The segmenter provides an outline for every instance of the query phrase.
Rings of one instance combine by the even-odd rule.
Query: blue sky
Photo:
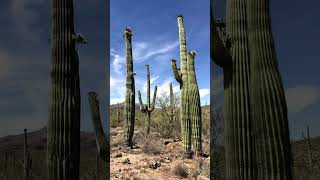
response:
[[[178,14],[184,14],[184,22],[187,40],[187,47],[188,51],[195,50],[197,54],[195,62],[198,84],[200,89],[201,101],[202,104],[209,104],[210,72],[209,66],[210,62],[209,50],[210,44],[209,35],[210,31],[209,26],[209,0],[194,3],[194,1],[188,0],[184,0],[182,4],[180,0],[168,0],[158,1],[140,0],[135,2],[127,0],[111,0],[111,32],[110,36],[111,40],[110,46],[111,48],[110,97],[110,104],[124,101],[125,93],[125,44],[123,34],[125,27],[131,27],[133,31],[133,48],[134,70],[137,74],[135,77],[135,82],[136,92],[141,89],[143,98],[145,103],[146,91],[146,70],[145,65],[150,64],[152,93],[156,84],[158,87],[158,95],[165,93],[169,93],[169,83],[173,82],[174,92],[179,92],[179,85],[174,78],[170,66],[170,60],[173,58],[177,60],[180,67],[177,19]],[[136,95],[136,103],[139,99]]]
[[[1,26],[0,31],[0,81],[1,85],[0,92],[0,137],[6,135],[22,133],[24,128],[28,128],[29,131],[37,130],[46,125],[48,118],[49,80],[49,65],[51,56],[49,39],[51,35],[51,1],[45,0],[2,0],[0,3],[0,22]],[[92,128],[87,97],[88,90],[95,90],[99,93],[102,105],[106,108],[105,99],[106,80],[105,73],[106,69],[107,43],[108,45],[107,36],[109,33],[107,26],[108,19],[107,15],[108,11],[106,0],[76,0],[75,5],[75,27],[76,31],[84,35],[88,40],[88,45],[78,46],[80,66],[81,106],[81,124],[82,130],[88,130]]]
[[[320,25],[317,20],[320,16],[319,10],[320,2],[316,0],[309,0],[304,2],[284,0],[281,1],[271,0],[271,7],[272,25],[277,53],[279,67],[284,85],[289,114],[289,122],[291,138],[299,138],[304,130],[306,135],[306,125],[310,125],[310,132],[312,136],[320,136],[320,83],[319,72],[320,62],[319,47],[318,43],[320,40],[319,31],[320,33]],[[225,1],[218,0],[215,5],[215,17],[225,17]],[[215,82],[220,85],[216,86],[218,95],[217,99],[221,99],[221,69],[215,66],[214,70]]]

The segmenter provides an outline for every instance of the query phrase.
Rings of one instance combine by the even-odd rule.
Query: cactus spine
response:
[[[254,117],[257,159],[258,175],[258,179],[280,179],[287,180],[292,179],[291,170],[291,149],[289,135],[287,109],[284,91],[278,66],[271,27],[270,6],[269,0],[248,0],[248,20],[251,63],[252,99]]]
[[[107,178],[111,177],[110,176],[110,151],[109,140],[105,134],[103,130],[103,128],[100,117],[98,94],[92,91],[88,93],[88,97],[91,111],[92,120],[96,136],[96,141],[98,153],[99,158],[97,160],[99,164],[99,159],[101,158],[103,163],[102,167],[106,168],[106,174],[103,175]],[[98,172],[98,167],[97,170]]]
[[[148,104],[143,104],[141,97],[141,93],[139,90],[138,92],[140,107],[140,111],[146,114],[146,119],[145,126],[147,134],[149,134],[150,130],[151,112],[154,110],[155,106],[156,96],[157,90],[157,86],[155,86],[153,98],[152,104],[151,105],[150,94],[150,66],[148,65],[146,65],[147,77],[147,96],[146,103]]]
[[[73,10],[73,0],[52,0],[52,23],[51,46],[51,91],[51,99],[48,126],[48,153],[47,157],[48,165],[48,180],[78,180],[79,178],[80,141],[80,99],[79,76],[79,69],[77,53],[75,49]]]
[[[255,169],[254,148],[252,132],[252,122],[250,102],[250,64],[248,38],[247,32],[246,1],[244,0],[227,0],[227,23],[225,24],[220,20],[215,20],[213,16],[213,10],[211,6],[211,44],[212,60],[219,66],[223,68],[224,74],[224,112],[226,163],[226,179],[239,179],[252,180],[256,179]]]
[[[195,68],[194,64],[194,60],[196,55],[195,51],[190,51],[187,56],[187,60],[188,66],[187,65],[188,75],[188,90],[189,104],[190,118],[192,125],[192,133],[193,145],[195,149],[197,154],[200,155],[202,154],[202,118],[200,99],[200,96],[196,78]]]
[[[134,76],[133,67],[132,46],[132,31],[130,28],[126,28],[124,34],[126,49],[126,93],[124,111],[124,132],[126,144],[131,147],[133,145],[132,142],[133,135],[134,131],[135,113],[135,91]]]
[[[180,83],[180,114],[181,128],[181,132],[183,148],[186,153],[187,154],[191,154],[191,125],[189,113],[188,92],[188,81],[187,62],[187,58],[186,39],[184,27],[183,22],[183,16],[178,14],[179,41],[180,47],[180,64],[181,70],[178,69],[176,64],[176,60],[172,59],[171,62],[171,66],[174,76],[178,83]]]

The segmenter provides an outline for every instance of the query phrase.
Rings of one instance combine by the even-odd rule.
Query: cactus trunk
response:
[[[186,154],[191,154],[191,123],[189,113],[188,92],[188,82],[187,61],[186,36],[183,21],[183,17],[182,15],[178,15],[178,24],[179,34],[180,56],[180,70],[178,69],[176,64],[176,60],[172,60],[171,63],[172,70],[175,78],[180,85],[180,115],[182,144],[184,150]]]
[[[172,125],[173,126],[172,122],[173,124],[173,122],[175,114],[175,101],[173,91],[172,84],[171,82],[169,86],[170,92],[170,110],[169,110],[170,112],[168,113],[169,115],[170,122]]]
[[[27,129],[24,129],[24,161],[23,165],[24,171],[24,179],[27,180],[29,177],[31,171],[32,161],[31,155],[29,151],[28,150],[27,132]]]
[[[96,137],[96,141],[98,153],[98,155],[102,160],[103,165],[101,166],[106,169],[105,173],[103,175],[103,177],[108,178],[110,177],[110,151],[109,140],[105,134],[103,130],[103,126],[102,125],[100,116],[98,96],[97,93],[96,93],[92,91],[88,93],[89,102],[91,111],[91,115],[94,128]]]
[[[129,146],[133,146],[132,141],[134,132],[135,114],[135,89],[134,76],[133,67],[132,46],[132,32],[130,28],[126,28],[124,35],[126,47],[126,93],[124,111],[124,132],[126,144]]]
[[[73,38],[74,33],[73,6],[73,0],[52,0],[52,23],[51,46],[51,84],[51,100],[48,125],[48,154],[47,158],[48,164],[48,180],[79,180],[80,139],[80,99],[79,76],[79,70],[78,59],[75,47],[75,41]]]
[[[191,51],[187,56],[188,69],[188,89],[189,93],[188,98],[189,96],[189,102],[190,118],[192,125],[192,131],[193,145],[198,156],[202,154],[202,117],[200,100],[200,96],[196,78],[195,68],[194,63],[195,55],[196,55],[195,51]]]
[[[213,61],[218,65],[222,67],[224,71],[224,114],[226,161],[226,179],[241,179],[252,180],[257,179],[256,177],[254,149],[254,145],[252,133],[252,120],[250,102],[250,61],[247,29],[246,4],[246,0],[227,0],[227,17],[226,30],[222,22],[216,22],[213,18],[213,13],[211,13],[213,22],[212,23],[211,35],[212,41]]]
[[[280,73],[278,67],[272,34],[270,16],[270,4],[269,0],[248,0],[249,32],[251,64],[252,90],[252,102],[254,110],[254,117],[257,159],[258,175],[258,179],[279,179],[288,180],[292,178],[291,171],[291,155],[286,101]]]
[[[147,77],[147,95],[146,99],[147,103],[145,106],[142,102],[141,96],[141,92],[140,91],[138,92],[140,107],[141,112],[145,113],[146,115],[145,128],[148,135],[150,131],[151,111],[152,112],[154,110],[155,106],[156,96],[157,90],[157,86],[155,86],[153,100],[151,105],[150,94],[150,66],[148,65],[146,65]]]

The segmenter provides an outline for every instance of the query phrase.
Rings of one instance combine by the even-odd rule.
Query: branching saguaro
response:
[[[250,102],[250,64],[248,37],[247,33],[246,2],[245,0],[227,0],[227,20],[226,24],[220,19],[214,19],[213,14],[213,0],[211,4],[211,57],[215,64],[223,68],[224,76],[224,122],[226,168],[226,178],[231,180],[236,179],[253,180],[257,179],[256,176],[254,153],[254,148],[252,132],[252,122]]]
[[[151,112],[154,110],[156,101],[157,86],[155,86],[153,98],[152,103],[151,105],[150,94],[150,66],[148,65],[146,65],[147,77],[147,91],[146,104],[143,104],[141,96],[141,92],[139,90],[138,92],[140,107],[140,111],[143,113],[145,113],[146,117],[145,125],[146,133],[149,134],[150,130]]]
[[[202,151],[201,138],[202,129],[201,114],[201,108],[199,92],[196,79],[194,64],[195,52],[193,51],[187,54],[186,42],[186,38],[183,20],[183,16],[178,14],[179,43],[180,45],[180,64],[181,69],[177,69],[176,60],[171,60],[171,67],[175,78],[180,85],[180,110],[181,132],[182,138],[183,148],[187,156],[191,157],[192,153],[191,148],[192,140],[193,138],[194,145],[196,152],[200,155]]]
[[[133,71],[133,67],[132,46],[132,31],[130,28],[126,28],[124,34],[126,49],[126,93],[124,109],[124,132],[126,144],[131,147],[133,146],[132,141],[134,132],[135,114],[135,86],[134,77],[135,73]]]
[[[288,120],[287,109],[284,91],[280,73],[278,67],[271,26],[270,8],[270,4],[269,0],[248,0],[248,20],[250,48],[252,87],[252,100],[254,116],[256,145],[258,174],[258,179],[280,179],[287,180],[292,179],[291,168],[291,148],[289,136]]]
[[[97,158],[98,164],[101,157],[103,163],[102,167],[106,167],[106,174],[103,174],[104,179],[109,179],[110,175],[110,147],[109,143],[110,141],[105,134],[103,130],[103,127],[101,122],[100,115],[99,105],[98,96],[96,92],[92,91],[88,93],[88,97],[91,111],[92,120],[96,136],[96,141],[98,153],[99,158]]]
[[[195,68],[194,61],[196,55],[195,51],[190,51],[187,56],[187,60],[188,66],[187,65],[188,75],[188,91],[189,104],[190,118],[192,125],[192,133],[193,145],[197,155],[201,155],[202,153],[202,114],[201,109],[200,96],[196,78]]]
[[[191,125],[189,113],[188,91],[188,81],[187,60],[186,38],[185,31],[183,21],[183,16],[178,14],[179,41],[180,47],[180,68],[182,69],[178,69],[176,64],[176,60],[172,59],[171,62],[171,66],[174,76],[178,83],[180,83],[180,114],[181,128],[181,132],[183,148],[186,153],[187,154],[191,154]]]
[[[51,49],[51,65],[50,69],[51,73],[51,93],[50,108],[48,124],[47,146],[48,179],[51,180],[78,180],[79,178],[80,141],[80,99],[79,76],[79,65],[77,53],[75,49],[75,44],[78,37],[74,31],[74,20],[73,16],[74,12],[73,5],[73,0],[52,0],[52,14]]]

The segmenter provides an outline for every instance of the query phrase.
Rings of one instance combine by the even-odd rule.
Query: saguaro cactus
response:
[[[150,127],[151,113],[154,109],[155,108],[156,96],[157,90],[157,86],[155,86],[153,98],[152,103],[151,105],[150,94],[150,66],[148,65],[146,65],[147,77],[147,93],[146,104],[143,104],[141,96],[141,92],[139,90],[138,92],[140,107],[140,111],[146,114],[146,119],[145,126],[147,134],[149,134],[150,130]]]
[[[194,60],[196,55],[195,51],[192,51],[188,53],[187,57],[187,61],[188,67],[187,65],[188,75],[188,90],[189,104],[190,118],[192,125],[192,134],[193,144],[197,154],[200,155],[202,154],[202,114],[201,109],[200,96],[196,78],[195,68],[194,64]]]
[[[31,171],[32,165],[32,160],[30,152],[28,151],[27,134],[27,129],[24,129],[24,160],[23,164],[24,174],[24,179],[27,180],[29,177]]]
[[[75,48],[75,44],[77,37],[74,31],[73,8],[73,0],[52,0],[52,17],[51,52],[51,96],[49,117],[48,124],[48,135],[47,140],[48,152],[47,158],[48,164],[48,180],[78,180],[79,178],[80,141],[80,99],[79,76],[79,67],[77,54]]]
[[[169,113],[167,110],[166,115],[167,113],[170,119],[170,121],[171,125],[174,119],[175,113],[175,98],[173,92],[172,84],[171,82],[169,86],[170,92],[170,102]]]
[[[183,16],[178,14],[179,41],[180,47],[180,64],[181,70],[177,68],[176,61],[177,60],[172,59],[171,62],[171,66],[174,76],[178,83],[180,83],[180,114],[181,128],[181,132],[183,148],[186,153],[187,154],[191,154],[191,125],[189,113],[188,91],[188,81],[187,60],[186,38],[183,21]]]
[[[252,98],[256,144],[257,159],[258,175],[258,179],[280,179],[287,180],[292,179],[291,170],[291,151],[289,135],[287,109],[283,86],[281,80],[281,76],[278,67],[271,27],[270,6],[269,0],[248,0],[248,23],[249,31],[250,53],[251,61],[250,65],[251,69]]]
[[[121,112],[120,111],[120,106],[118,102],[117,105],[117,120],[119,124],[121,122],[120,117]]]
[[[96,136],[96,141],[98,153],[99,158],[97,160],[99,164],[99,159],[101,158],[103,163],[102,167],[106,167],[106,174],[104,174],[104,177],[109,179],[110,175],[110,148],[109,141],[110,143],[108,136],[105,135],[101,121],[100,116],[99,106],[99,102],[97,97],[98,95],[94,92],[92,91],[88,93],[88,97],[91,110],[92,121],[93,123]],[[98,167],[97,170],[98,172]]]
[[[213,61],[219,66],[223,68],[224,74],[224,124],[226,164],[226,178],[231,180],[236,179],[255,180],[256,179],[254,148],[252,129],[252,120],[250,102],[250,63],[248,39],[247,29],[246,4],[246,0],[227,0],[227,21],[225,25],[220,19],[215,20],[213,16],[213,6],[211,8],[211,56]]]
[[[126,28],[124,34],[125,41],[126,47],[126,93],[124,111],[124,132],[126,144],[129,146],[132,146],[132,140],[134,131],[135,115],[135,91],[134,76],[133,67],[132,46],[132,40],[131,42],[132,35],[132,31],[130,28]]]

